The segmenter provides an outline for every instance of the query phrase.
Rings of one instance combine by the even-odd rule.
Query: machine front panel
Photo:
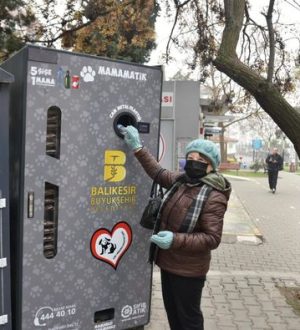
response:
[[[149,316],[152,266],[147,262],[150,232],[139,225],[140,216],[148,199],[151,182],[116,130],[116,124],[135,125],[145,131],[140,134],[143,142],[156,157],[158,147],[161,82],[161,71],[157,69],[66,53],[58,52],[57,63],[46,63],[30,60],[28,64],[25,151],[24,214],[22,308],[22,329],[83,329],[124,329],[147,323]]]

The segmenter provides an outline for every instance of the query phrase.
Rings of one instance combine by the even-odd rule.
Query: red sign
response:
[[[73,76],[72,77],[72,89],[79,89],[79,76],[75,75]]]
[[[162,95],[162,106],[168,106],[166,107],[171,106],[169,107],[173,106],[173,92],[163,92]]]

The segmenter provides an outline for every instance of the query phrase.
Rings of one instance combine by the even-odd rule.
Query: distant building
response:
[[[219,125],[232,120],[234,116],[216,115],[209,94],[204,91],[199,81],[166,81],[163,83],[162,100],[161,125],[161,131],[159,160],[162,166],[173,170],[177,170],[181,168],[185,158],[185,147],[187,143],[196,138],[203,138],[212,139],[219,145],[224,144],[221,140],[220,136],[222,129]],[[225,142],[225,152],[231,148],[232,143]],[[223,100],[218,104],[222,104]]]

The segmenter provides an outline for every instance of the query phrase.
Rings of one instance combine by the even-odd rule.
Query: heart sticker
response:
[[[91,238],[90,245],[91,252],[93,256],[97,259],[105,262],[109,264],[116,269],[121,258],[125,253],[128,249],[131,244],[132,240],[132,231],[129,225],[125,222],[118,222],[111,231],[105,228],[101,228],[94,232]]]

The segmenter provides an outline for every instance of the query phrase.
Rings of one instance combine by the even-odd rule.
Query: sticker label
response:
[[[131,105],[124,104],[120,104],[109,113],[109,117],[111,118],[115,118],[114,117],[121,112],[128,111],[134,114],[138,122],[142,120],[142,118],[139,112]]]
[[[101,330],[108,330],[115,329],[116,327],[116,325],[112,322],[114,321],[109,321],[99,324],[95,325],[95,327],[94,328],[98,330],[98,329]]]
[[[94,232],[91,238],[90,245],[92,255],[97,259],[103,261],[107,263],[116,269],[121,259],[126,252],[129,248],[131,244],[132,240],[132,231],[130,226],[125,222],[120,222],[115,225],[111,231],[105,228],[101,228]]]
[[[91,212],[116,211],[116,210],[135,207],[136,203],[137,189],[136,185],[130,185],[108,186],[102,185],[104,186],[94,186],[90,187],[90,208]],[[126,178],[126,169],[125,165],[126,161],[126,154],[120,150],[106,150],[104,156],[103,177],[105,181],[114,183],[122,181]]]
[[[147,311],[147,306],[146,302],[142,302],[140,303],[139,303],[131,305],[125,305],[121,310],[121,314],[122,320],[123,322],[128,321],[135,319],[141,318],[145,316]]]
[[[123,152],[119,150],[107,150],[105,151],[104,160],[105,163],[104,168],[104,179],[105,181],[114,182],[119,182],[124,180],[126,176],[126,170],[124,166],[123,165],[125,164],[126,160],[126,154]]]
[[[48,68],[41,67],[35,66],[31,66],[30,71],[31,82],[33,86],[36,85],[43,86],[47,86],[54,87],[55,85],[55,80],[52,75],[52,70]]]
[[[116,211],[120,209],[124,210],[130,208],[135,207],[136,203],[137,189],[136,185],[124,185],[122,186],[92,186],[90,190],[90,208],[91,212]]]
[[[147,73],[140,72],[138,71],[128,70],[124,70],[120,68],[105,66],[99,66],[98,70],[98,74],[101,75],[114,77],[132,80],[145,81],[147,81]]]
[[[76,313],[76,305],[74,304],[75,305],[60,306],[58,307],[44,306],[40,308],[36,311],[35,316],[33,322],[34,326],[39,327],[46,327],[50,321],[52,322],[57,320],[61,321],[66,317],[74,316]],[[60,326],[60,329],[71,329],[78,326],[78,322],[72,322],[72,323]],[[47,327],[49,328],[47,329],[53,329],[51,328]]]

